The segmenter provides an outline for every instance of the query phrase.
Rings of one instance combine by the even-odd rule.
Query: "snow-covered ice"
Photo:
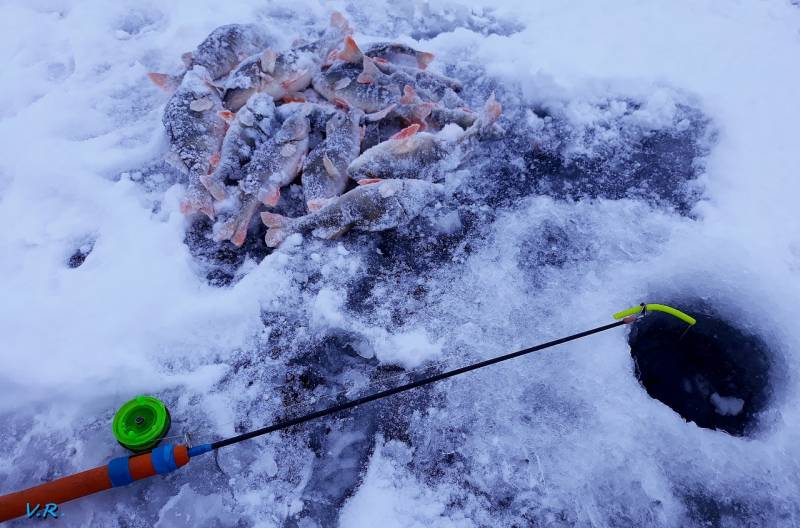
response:
[[[314,526],[445,526],[793,526],[800,523],[800,332],[793,304],[800,294],[800,222],[797,216],[800,104],[800,7],[790,1],[512,2],[290,2],[36,0],[0,3],[0,293],[0,441],[0,494],[93,466],[125,453],[111,435],[111,416],[124,401],[143,392],[163,398],[172,412],[174,434],[205,442],[410,379],[408,374],[460,365],[606,323],[613,312],[641,302],[701,299],[725,319],[764,341],[779,368],[759,430],[744,439],[697,427],[649,396],[637,381],[623,330],[605,333],[325,420],[199,458],[179,472],[61,506],[63,526]],[[259,242],[235,250],[210,243],[207,224],[190,225],[178,211],[183,189],[162,159],[167,147],[160,117],[166,98],[146,77],[148,71],[180,72],[181,58],[219,24],[264,23],[286,43],[324,25],[333,8],[351,18],[359,41],[396,38],[437,55],[430,69],[464,80],[468,101],[477,108],[493,89],[502,103],[504,136],[486,141],[444,175],[448,198],[410,225],[383,233],[352,233],[335,243],[294,235],[270,255]],[[718,412],[736,414],[742,407],[727,394],[716,394]]]

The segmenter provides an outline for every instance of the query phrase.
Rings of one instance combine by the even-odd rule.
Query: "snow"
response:
[[[94,466],[125,453],[110,436],[111,417],[120,404],[139,393],[164,398],[173,414],[173,433],[206,442],[337,400],[400,383],[445,365],[454,367],[606,323],[613,312],[641,302],[700,299],[766,342],[781,370],[763,427],[752,439],[697,428],[648,396],[635,378],[623,331],[608,332],[341,416],[197,459],[180,472],[64,505],[65,525],[278,526],[316,516],[322,526],[516,526],[537,525],[622,526],[793,525],[800,521],[800,355],[794,301],[800,293],[800,223],[796,215],[800,66],[800,9],[789,2],[656,1],[480,2],[471,7],[443,0],[415,3],[227,2],[39,1],[0,6],[0,226],[0,360],[1,418],[0,493]],[[464,79],[478,106],[494,88],[505,110],[502,125],[525,145],[574,163],[563,170],[537,164],[536,192],[530,192],[521,150],[486,147],[491,164],[477,160],[446,175],[451,202],[395,234],[350,234],[338,243],[294,236],[268,257],[244,255],[223,286],[206,279],[213,265],[191,245],[178,206],[183,188],[158,160],[167,150],[160,118],[166,98],[146,77],[147,71],[179,72],[181,56],[221,23],[270,22],[285,42],[322,25],[334,7],[351,17],[359,42],[396,36],[438,56],[430,68]],[[698,177],[688,184],[658,164],[655,158]],[[718,395],[719,412],[735,414],[739,403]],[[75,250],[88,253],[79,267],[68,267]],[[635,147],[654,137],[663,140],[644,153]]]
[[[710,397],[711,402],[714,406],[718,414],[729,416],[738,415],[744,407],[745,401],[739,398],[722,396],[715,392]]]

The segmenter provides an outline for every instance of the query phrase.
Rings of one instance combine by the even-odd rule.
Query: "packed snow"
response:
[[[188,2],[35,0],[0,5],[0,225],[0,336],[0,421],[0,494],[95,466],[126,453],[110,433],[115,409],[138,393],[164,400],[172,413],[171,441],[207,442],[430,374],[610,322],[610,314],[643,301],[710,305],[720,317],[766,343],[777,371],[758,428],[742,438],[695,426],[649,395],[638,382],[622,328],[200,457],[173,474],[61,505],[61,526],[138,526],[793,526],[800,523],[800,333],[793,304],[800,294],[800,224],[796,212],[800,68],[800,8],[789,0],[529,3],[500,1],[464,5],[445,0],[423,2],[199,1]],[[168,97],[148,80],[147,72],[181,72],[181,56],[222,23],[261,23],[288,45],[298,36],[323,29],[335,8],[350,18],[357,40],[395,39],[437,55],[429,69],[462,80],[469,103],[477,108],[492,91],[503,105],[502,132],[441,168],[446,196],[408,225],[378,233],[352,233],[332,242],[294,233],[274,252],[265,247],[262,231],[240,249],[212,241],[210,222],[180,214],[185,184],[163,160],[168,147],[161,116]],[[736,397],[714,393],[719,413],[736,415],[742,408]],[[296,186],[285,195],[300,201]]]

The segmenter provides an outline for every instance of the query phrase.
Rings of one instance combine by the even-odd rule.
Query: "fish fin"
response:
[[[314,199],[306,201],[307,209],[310,213],[315,212],[321,209],[331,202],[335,200],[335,198],[321,198],[317,199]]]
[[[502,110],[502,105],[496,101],[494,92],[491,93],[478,117],[466,132],[464,137],[466,137],[486,130],[494,124],[501,114]]]
[[[235,119],[235,113],[229,110],[218,111],[218,115],[229,124]]]
[[[353,226],[352,222],[342,227],[321,227],[317,228],[312,231],[312,235],[318,238],[327,239],[331,240],[336,239],[342,236],[348,232]]]
[[[193,59],[193,52],[189,51],[191,52],[186,52],[181,55],[181,58],[186,68],[190,68],[192,67]]]
[[[403,129],[390,137],[389,139],[405,139],[411,137],[417,133],[421,127],[419,123],[415,123]]]
[[[349,110],[350,106],[348,102],[344,99],[339,97],[334,97],[334,101],[333,101],[336,106],[342,108],[346,110]]]
[[[275,188],[275,189],[271,191],[261,188],[258,193],[258,199],[264,204],[268,206],[274,207],[278,202],[280,198],[280,189]]]
[[[291,219],[275,213],[263,212],[260,215],[263,223],[268,227],[265,237],[265,242],[268,247],[278,247],[292,232],[290,228],[291,223]]]
[[[266,211],[260,213],[261,220],[266,226],[271,228],[286,227],[290,224],[291,219],[285,216],[276,213],[266,212]]]
[[[384,179],[380,178],[366,178],[358,181],[357,183],[359,186],[368,185],[381,182]]]
[[[202,187],[198,189],[189,189],[183,198],[180,203],[180,210],[182,214],[187,215],[195,213],[203,213],[212,220],[216,219],[212,200],[212,196]]]
[[[386,117],[390,113],[398,106],[394,103],[381,110],[369,114],[365,114],[365,119],[372,122],[379,121]]]
[[[292,233],[288,230],[283,228],[269,228],[266,233],[265,238],[265,243],[268,247],[273,248],[277,247]]]
[[[382,74],[373,61],[369,57],[365,56],[363,58],[363,70],[358,76],[356,80],[358,83],[365,84],[370,84],[375,82],[376,77]]]
[[[225,188],[225,185],[218,181],[217,180],[212,173],[200,177],[200,181],[205,188],[212,196],[216,200],[221,201],[225,199],[227,195]]]
[[[345,88],[351,84],[351,78],[347,77],[344,77],[340,79],[333,85],[335,91],[341,90]]]
[[[330,26],[338,29],[346,33],[352,33],[353,30],[350,25],[348,20],[342,13],[338,11],[334,11],[331,15],[330,20]]]
[[[422,52],[417,55],[417,59],[418,65],[420,69],[425,70],[430,63],[432,62],[435,57],[434,53],[426,52]]]
[[[414,105],[414,109],[411,113],[424,124],[429,115],[431,115],[435,106],[433,103],[419,103]]]
[[[259,58],[259,62],[260,68],[263,73],[271,74],[274,72],[277,55],[275,51],[269,48],[262,52]]]
[[[291,93],[293,94],[288,94],[280,100],[284,103],[297,102],[306,102],[306,99],[304,95],[300,93]]]
[[[334,48],[328,54],[323,61],[322,66],[324,68],[328,67],[335,63],[339,56],[339,51]]]
[[[174,76],[162,73],[150,72],[147,75],[150,80],[160,88],[166,92],[171,93],[175,92],[181,81],[179,77]]]
[[[192,110],[196,112],[203,112],[209,110],[213,108],[214,102],[210,97],[206,96],[198,99],[196,99],[190,102],[189,107]]]
[[[483,111],[483,116],[486,121],[486,125],[490,124],[498,119],[502,112],[502,106],[496,99],[493,91],[490,96],[487,100],[484,106]]]
[[[335,166],[326,153],[323,157],[323,165],[328,175],[336,177],[340,177],[341,173]]]
[[[297,88],[296,86],[299,80],[306,78],[310,72],[307,70],[302,70],[295,73],[280,83],[281,87],[286,90],[290,92],[296,92]],[[305,87],[300,87],[301,89]]]
[[[403,89],[403,95],[400,99],[400,103],[405,104],[412,104],[418,101],[418,97],[415,91],[411,85],[406,84]]]
[[[353,63],[357,63],[362,60],[363,54],[352,36],[349,35],[344,38],[344,49],[338,53],[338,58],[347,62]]]
[[[236,226],[236,222],[234,218],[230,218],[221,223],[217,221],[212,228],[212,237],[215,242],[220,242],[224,240],[230,240],[235,232]]]
[[[230,241],[237,247],[241,247],[244,243],[246,239],[249,228],[249,217],[245,222],[243,218],[238,224],[233,234],[230,238]]]
[[[233,229],[229,239],[235,246],[240,247],[243,245],[246,239],[253,216],[260,206],[260,202],[252,197],[248,197],[242,205],[235,219],[232,220]]]

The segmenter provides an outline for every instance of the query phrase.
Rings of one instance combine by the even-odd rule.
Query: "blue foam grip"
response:
[[[174,447],[171,445],[162,445],[152,450],[151,454],[151,459],[153,467],[158,474],[164,474],[169,473],[177,469],[177,466],[174,457]]]
[[[208,452],[212,450],[212,444],[202,444],[189,448],[188,452],[189,458],[201,455]]]
[[[113,487],[125,486],[134,481],[129,470],[129,465],[128,463],[129,457],[119,457],[111,460],[108,464],[108,475],[112,483]]]

